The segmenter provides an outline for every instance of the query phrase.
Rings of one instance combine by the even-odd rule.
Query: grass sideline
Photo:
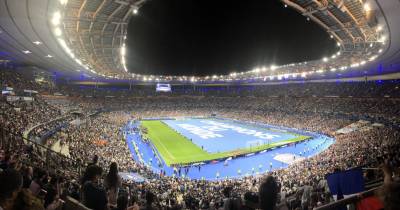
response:
[[[167,125],[161,121],[155,120],[147,120],[145,121],[141,121],[141,125],[147,129],[147,134],[145,135],[154,145],[157,149],[166,164],[169,166],[177,164],[188,164],[219,159],[224,158],[256,152],[271,148],[305,140],[312,137],[295,134],[298,137],[270,144],[261,145],[257,147],[249,148],[245,148],[237,150],[217,153],[209,153],[203,150],[185,137],[176,132]]]

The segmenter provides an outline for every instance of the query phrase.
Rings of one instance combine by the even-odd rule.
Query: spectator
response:
[[[109,172],[105,178],[104,183],[104,185],[107,191],[108,199],[110,205],[116,205],[117,203],[117,199],[119,191],[119,187],[120,188],[122,183],[121,178],[118,173],[118,168],[117,163],[113,162],[110,166]]]
[[[393,181],[392,176],[393,172],[391,168],[391,167],[386,164],[382,164],[381,168],[384,174],[384,185],[382,189],[381,188],[379,193],[381,198],[383,202],[385,210],[399,210],[400,208],[400,183],[397,181]]]
[[[157,210],[157,209],[153,204],[155,201],[155,196],[152,192],[148,191],[147,193],[146,191],[146,197],[145,195],[146,201],[145,205],[140,207],[140,210]]]
[[[47,192],[44,198],[44,207],[46,208],[52,203],[59,197],[58,192],[58,178],[54,176],[50,179],[50,182],[44,186],[45,191]]]
[[[107,204],[107,196],[105,190],[100,187],[99,188],[98,182],[102,174],[102,168],[99,168],[101,167],[95,165],[91,165],[86,169],[85,176],[83,180],[83,185],[82,189],[83,195],[83,203],[85,206],[94,210],[104,210],[108,209]]]
[[[137,204],[135,204],[129,207],[128,206],[129,203],[128,198],[126,194],[123,194],[119,196],[117,200],[117,207],[113,208],[113,210],[139,210],[139,208]]]
[[[11,157],[10,155],[5,153],[6,152],[2,152],[0,158],[0,169],[5,170],[9,168],[11,163]]]
[[[237,198],[232,198],[228,200],[227,200],[225,204],[224,205],[224,210],[240,210],[242,209],[241,200]]]
[[[99,164],[98,163],[98,156],[96,155],[94,155],[92,160],[93,161],[89,163],[88,166],[95,165]]]
[[[308,210],[308,206],[310,205],[311,196],[311,192],[312,190],[311,185],[310,187],[307,180],[302,188],[303,193],[301,198],[301,202],[302,208],[304,210]]]
[[[26,167],[23,171],[24,172],[23,177],[23,188],[29,188],[32,182],[33,174],[33,168],[30,166]]]
[[[246,192],[244,195],[244,204],[243,209],[246,210],[253,210],[258,209],[259,205],[259,198],[257,194],[253,192]]]
[[[40,199],[36,198],[32,193],[32,192],[26,189],[22,189],[18,194],[16,199],[12,210],[45,210],[43,204]]]
[[[35,173],[34,178],[30,185],[29,189],[32,193],[34,196],[38,196],[41,191],[43,187],[47,182],[47,175],[45,171],[41,169],[38,168],[34,171],[36,171],[36,175]]]
[[[9,169],[2,172],[0,172],[0,210],[7,210],[11,209],[16,202],[16,199],[18,194],[22,187],[23,179],[22,181],[22,176],[16,171],[12,169]]]
[[[260,208],[263,210],[274,210],[276,207],[278,195],[278,186],[275,178],[271,176],[267,176],[263,182],[261,184],[259,188]]]

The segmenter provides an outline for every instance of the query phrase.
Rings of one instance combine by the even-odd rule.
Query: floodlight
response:
[[[386,40],[386,36],[381,36],[381,39],[380,37],[379,41],[384,43]]]
[[[261,69],[264,73],[267,69],[264,65]]]
[[[60,24],[61,16],[61,15],[60,11],[56,11],[53,15],[52,20],[51,19],[52,24],[56,26]]]
[[[54,32],[56,36],[61,36],[62,32],[60,28],[59,29],[58,27],[54,29]]]
[[[69,0],[59,0],[60,4],[62,5],[66,5],[68,1]]]
[[[121,56],[125,56],[126,52],[126,48],[127,47],[123,46],[121,48],[120,54],[121,52]]]
[[[371,10],[371,6],[367,3],[365,3],[363,7],[366,12],[372,11]]]

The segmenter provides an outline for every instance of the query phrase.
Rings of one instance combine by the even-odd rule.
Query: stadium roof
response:
[[[73,73],[82,72],[100,77],[122,79],[132,79],[146,81],[162,81],[175,80],[196,82],[200,81],[217,80],[228,81],[254,79],[286,79],[316,75],[323,75],[327,72],[349,72],[361,69],[375,72],[370,69],[377,69],[400,70],[400,52],[400,14],[400,2],[396,0],[332,0],[281,0],[284,5],[294,9],[310,20],[318,24],[330,34],[331,38],[335,39],[340,47],[340,51],[328,57],[323,57],[319,60],[276,66],[272,64],[265,66],[260,66],[244,72],[235,72],[229,75],[212,75],[205,77],[190,77],[140,75],[128,73],[125,64],[125,40],[128,21],[138,13],[145,0],[39,0],[32,1],[26,0],[5,0],[0,2],[0,58],[1,62],[9,61],[38,66],[46,69]]]

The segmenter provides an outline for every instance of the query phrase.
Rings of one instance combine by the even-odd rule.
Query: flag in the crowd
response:
[[[361,168],[354,168],[356,169],[352,169],[344,171],[333,173],[328,175],[327,178],[328,185],[331,193],[337,200],[348,196],[354,194],[364,191],[364,184],[363,173]]]

